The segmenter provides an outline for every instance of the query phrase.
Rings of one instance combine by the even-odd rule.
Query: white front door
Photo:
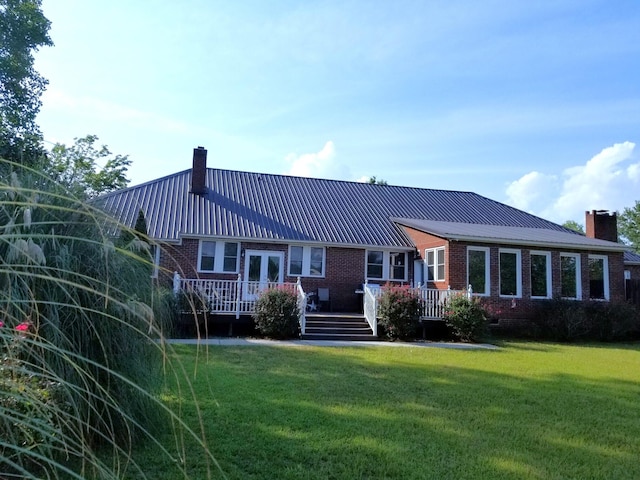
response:
[[[283,281],[283,270],[284,256],[283,252],[249,250],[245,252],[245,278],[244,300],[255,300],[262,289],[266,288],[271,284],[281,284]]]

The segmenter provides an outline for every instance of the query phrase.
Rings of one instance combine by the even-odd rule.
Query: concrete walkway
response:
[[[442,348],[466,350],[498,350],[499,347],[489,344],[475,344],[444,342],[433,342],[419,341],[415,342],[365,341],[335,341],[313,340],[273,340],[250,338],[240,338],[216,337],[214,338],[190,339],[168,339],[166,343],[175,344],[207,345],[224,346],[311,346],[334,347],[387,347],[432,348]]]

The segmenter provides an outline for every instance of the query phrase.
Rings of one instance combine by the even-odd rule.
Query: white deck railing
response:
[[[425,288],[422,285],[408,290],[417,294],[421,301],[421,309],[420,320],[438,320],[443,319],[448,301],[453,295],[467,295],[470,299],[472,292],[471,285],[465,290],[452,290],[449,286],[446,290]],[[379,300],[385,289],[377,285],[364,284],[364,315],[375,335],[377,335],[377,329],[373,326],[377,326],[378,308]]]
[[[264,289],[275,287],[289,289],[297,295],[300,315],[299,320],[302,334],[305,334],[306,326],[307,295],[303,290],[299,277],[296,283],[280,283],[243,281],[239,274],[237,280],[224,280],[190,279],[182,278],[176,271],[173,281],[173,287],[175,295],[180,292],[191,293],[198,296],[198,300],[190,307],[189,311],[200,311],[205,310],[209,313],[220,314],[232,314],[238,318],[242,315],[250,315],[254,312],[256,299]],[[422,309],[420,318],[424,320],[437,320],[443,318],[448,301],[451,296],[458,294],[464,294],[470,297],[472,293],[471,286],[464,290],[453,290],[449,288],[445,290],[432,289],[420,286],[409,289],[418,295],[421,300]],[[363,304],[364,316],[372,331],[373,335],[377,337],[377,323],[379,299],[383,292],[383,288],[378,285],[370,284],[364,284],[364,297]]]
[[[188,294],[193,294],[197,298],[191,299],[193,304],[189,306],[189,311],[206,311],[215,314],[228,314],[235,315],[236,319],[243,315],[250,315],[254,312],[256,300],[261,292],[266,289],[275,287],[289,289],[297,295],[300,314],[299,322],[304,335],[306,326],[306,319],[305,314],[306,310],[307,296],[300,283],[300,279],[295,283],[285,283],[265,282],[243,281],[240,275],[234,280],[191,279],[183,278],[175,271],[173,281],[174,294],[181,292]]]

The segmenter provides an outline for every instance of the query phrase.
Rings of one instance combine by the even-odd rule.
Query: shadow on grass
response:
[[[493,362],[510,362],[509,354],[454,352],[438,354],[400,349],[330,349],[314,348],[227,347],[210,349],[194,383],[210,447],[229,478],[238,479],[349,479],[358,478],[445,479],[478,478],[507,479],[538,478],[640,478],[637,454],[640,449],[640,384],[636,381],[601,375],[587,376],[547,370],[518,372],[518,367],[500,374],[485,367]],[[195,479],[201,471],[197,449],[187,450],[185,461]],[[172,478],[170,466],[159,464],[156,478]],[[181,408],[196,420],[195,406],[186,402]],[[193,358],[192,349],[180,348],[187,363]],[[533,356],[545,349],[533,348]]]

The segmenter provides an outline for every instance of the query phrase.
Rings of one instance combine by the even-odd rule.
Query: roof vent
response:
[[[191,193],[201,195],[206,193],[207,150],[203,146],[199,146],[193,150],[193,162],[191,184]]]

